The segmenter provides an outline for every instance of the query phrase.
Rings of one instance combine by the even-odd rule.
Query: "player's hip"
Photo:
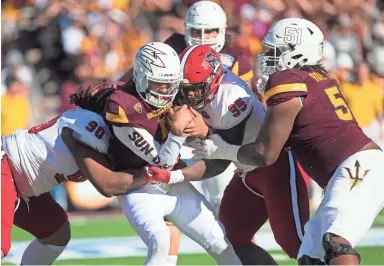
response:
[[[340,164],[331,178],[326,189],[332,187],[339,186],[341,191],[348,193],[353,193],[354,190],[365,190],[369,194],[376,190],[378,185],[380,187],[384,186],[384,152],[380,150],[372,149],[360,151],[349,157]]]

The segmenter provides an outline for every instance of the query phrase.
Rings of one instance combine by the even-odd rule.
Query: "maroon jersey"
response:
[[[241,78],[246,81],[251,79],[253,76],[253,71],[248,59],[239,49],[229,47],[225,45],[219,54],[224,68],[232,71]],[[183,50],[187,47],[185,40],[185,36],[181,34],[175,33],[169,37],[165,42],[165,43],[169,45],[179,54],[181,54]]]
[[[289,100],[295,97],[301,97],[305,98],[303,107],[299,112],[286,145],[291,147],[292,151],[304,169],[320,186],[324,188],[338,166],[347,158],[357,152],[370,141],[358,126],[343,96],[335,79],[323,76],[316,72],[311,72],[300,69],[291,69],[283,71],[276,72],[271,75],[266,86],[265,96],[269,107]]]
[[[155,108],[150,106],[143,101],[136,91],[134,83],[128,83],[121,88],[114,91],[107,101],[105,107],[105,118],[108,123],[115,126],[128,126],[136,128],[144,128],[151,134],[158,143],[164,143],[168,135],[165,115],[172,104],[163,108]],[[143,167],[148,164],[148,163],[121,142],[117,137],[114,136],[110,144],[109,153],[114,165],[115,170],[119,171],[130,168],[135,169]],[[137,147],[140,147],[142,152],[147,152],[153,148],[143,137],[138,134],[133,134],[130,137]],[[158,164],[155,157],[153,163]]]

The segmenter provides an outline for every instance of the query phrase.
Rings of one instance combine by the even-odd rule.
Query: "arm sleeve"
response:
[[[166,142],[161,146],[146,129],[126,126],[124,127],[113,126],[113,131],[115,135],[120,141],[137,155],[150,164],[155,164],[167,169],[171,169],[178,161],[180,151],[183,144],[186,138],[182,136],[176,136],[169,132]]]

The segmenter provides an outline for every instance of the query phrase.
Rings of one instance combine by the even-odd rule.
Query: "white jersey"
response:
[[[77,165],[70,151],[63,141],[61,134],[63,128],[66,127],[73,129],[73,138],[81,143],[90,147],[102,153],[106,154],[108,150],[111,134],[105,122],[102,117],[95,113],[84,109],[74,109],[64,112],[61,116],[29,130],[19,131],[14,134],[2,138],[3,149],[9,158],[14,179],[18,191],[21,195],[26,197],[37,196],[49,191],[54,187],[67,180],[77,182],[85,181],[81,174]]]
[[[206,105],[202,113],[203,116],[207,125],[216,130],[227,130],[236,127],[246,119],[246,123],[244,132],[244,136],[238,136],[243,139],[242,144],[247,144],[255,141],[265,116],[265,106],[256,98],[254,94],[245,82],[231,71],[227,71],[224,76],[222,81],[216,94],[212,101]],[[255,169],[255,167],[240,164],[236,162],[236,166],[245,172]]]

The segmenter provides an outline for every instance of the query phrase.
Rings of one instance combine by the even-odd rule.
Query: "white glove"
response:
[[[218,134],[213,134],[208,138],[204,140],[199,143],[194,151],[193,150],[194,155],[193,160],[210,159],[221,159],[233,161],[237,161],[237,153],[240,147],[240,146],[233,145],[229,144],[222,139]]]
[[[259,94],[264,93],[265,89],[265,87],[267,83],[269,76],[263,75],[257,80],[256,87]]]

